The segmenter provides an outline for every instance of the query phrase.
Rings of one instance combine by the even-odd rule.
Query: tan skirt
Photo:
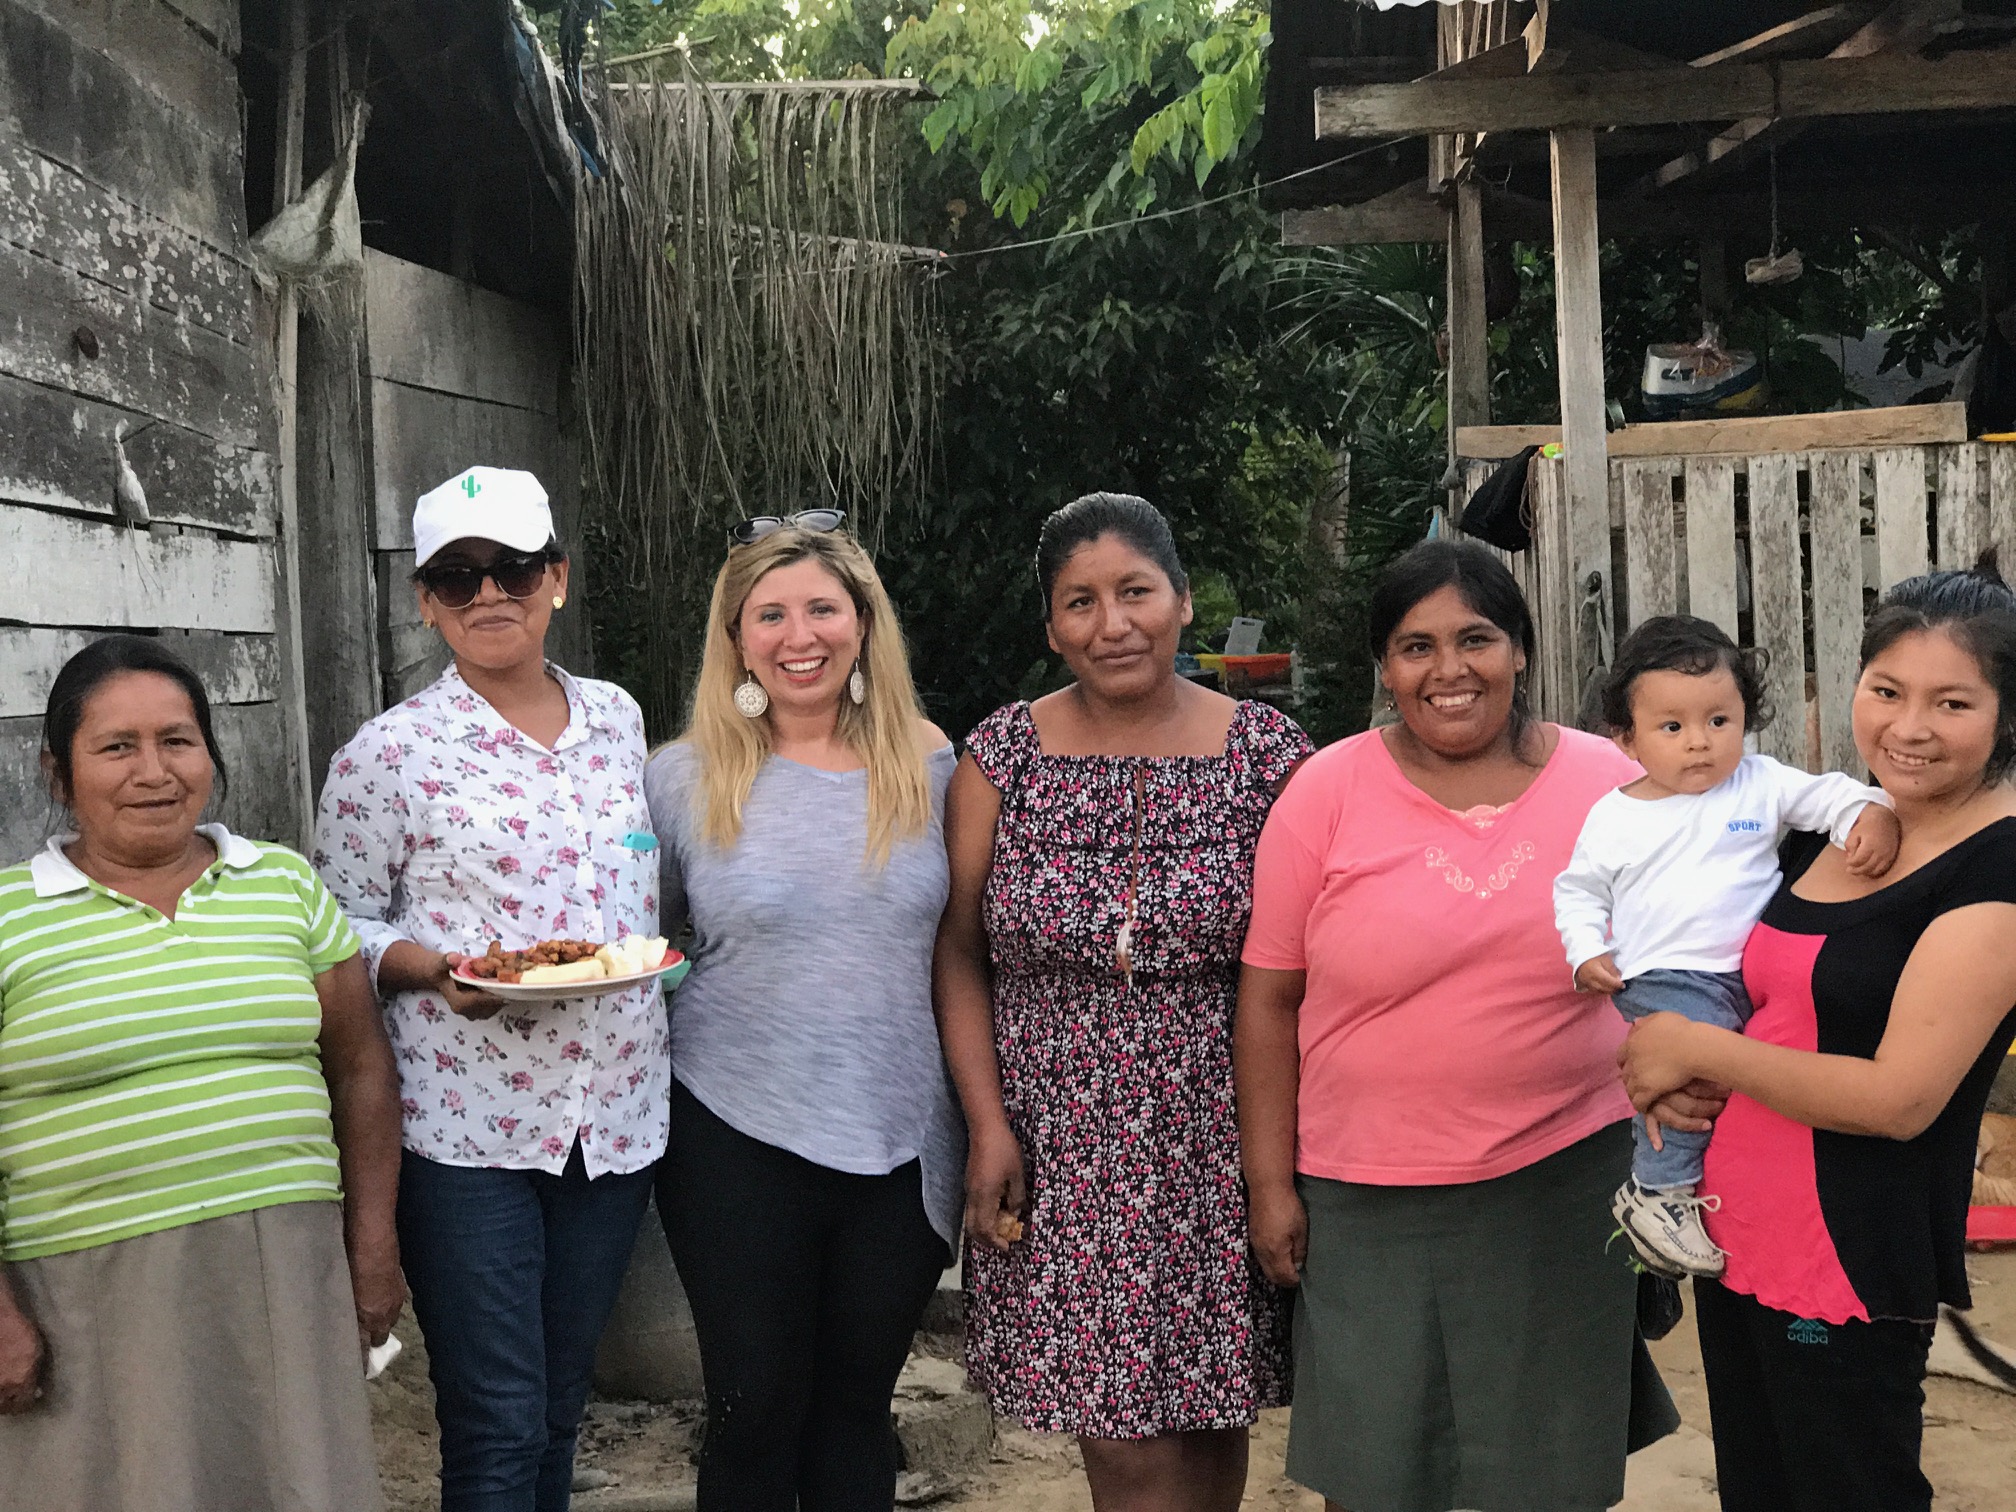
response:
[[[21,1416],[0,1416],[0,1512],[376,1512],[382,1508],[338,1203],[307,1201],[223,1217],[80,1251],[15,1263],[7,1268],[22,1306],[43,1333],[48,1355],[42,1400]]]

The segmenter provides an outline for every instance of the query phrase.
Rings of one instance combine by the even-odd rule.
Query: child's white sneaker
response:
[[[1618,1189],[1613,1200],[1613,1216],[1647,1267],[1670,1276],[1720,1277],[1725,1269],[1726,1255],[1706,1234],[1700,1211],[1719,1209],[1719,1197],[1699,1198],[1691,1187],[1656,1190],[1641,1187],[1634,1176]]]

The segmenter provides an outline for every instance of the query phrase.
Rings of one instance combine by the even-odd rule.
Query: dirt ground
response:
[[[579,1464],[608,1478],[607,1488],[576,1495],[576,1512],[664,1512],[689,1503],[696,1418],[693,1409],[599,1402],[591,1406]],[[1924,1463],[1937,1492],[1936,1512],[2007,1512],[2016,1507],[2016,1396],[1935,1376],[1928,1382]],[[1625,1497],[1616,1512],[1718,1512],[1705,1395],[1690,1321],[1653,1349],[1686,1423],[1678,1434],[1632,1458]],[[1071,1443],[1002,1426],[991,1463],[947,1497],[937,1485],[916,1487],[944,1512],[1089,1512],[1090,1503]],[[392,1512],[435,1512],[432,1405],[420,1352],[411,1349],[373,1390],[380,1461]],[[1287,1481],[1281,1472],[1289,1411],[1268,1413],[1255,1433],[1251,1476],[1244,1506],[1257,1512],[1322,1512],[1321,1499]],[[1974,1257],[1975,1323],[2006,1348],[2016,1348],[2016,1250]]]

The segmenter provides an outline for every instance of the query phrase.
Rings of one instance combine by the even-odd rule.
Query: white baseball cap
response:
[[[469,468],[418,498],[414,511],[415,567],[424,566],[435,554],[453,542],[466,539],[490,540],[522,553],[543,549],[555,536],[547,493],[532,472],[478,466]]]

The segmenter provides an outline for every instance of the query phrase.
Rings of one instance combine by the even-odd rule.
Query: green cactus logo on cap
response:
[[[480,492],[482,485],[475,476],[471,475],[464,478],[461,485],[465,495],[473,499]]]

